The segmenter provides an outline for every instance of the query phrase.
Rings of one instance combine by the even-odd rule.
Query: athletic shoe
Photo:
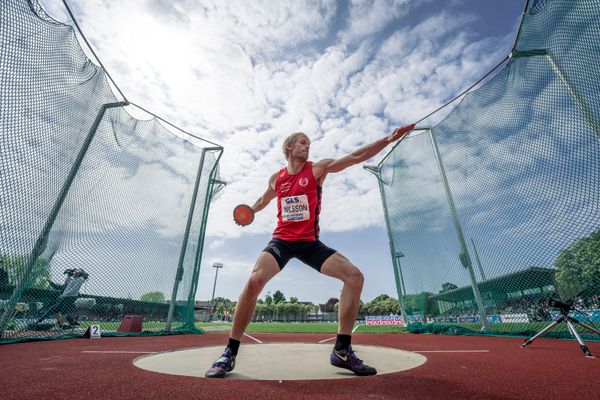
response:
[[[356,375],[363,376],[374,375],[378,372],[376,369],[365,364],[355,354],[350,345],[348,348],[337,351],[334,349],[330,356],[330,361],[331,365],[341,368],[347,369],[353,371]]]
[[[235,356],[230,348],[226,348],[224,352],[220,358],[214,362],[210,369],[205,372],[205,377],[210,378],[223,378],[226,374],[234,369],[235,365]]]

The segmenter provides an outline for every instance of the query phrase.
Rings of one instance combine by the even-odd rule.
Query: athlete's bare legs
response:
[[[214,362],[210,369],[206,371],[205,376],[211,378],[222,378],[235,367],[235,361],[240,342],[246,328],[251,320],[255,310],[257,299],[262,290],[270,279],[280,272],[278,264],[273,255],[263,251],[259,256],[247,282],[239,297],[236,307],[228,344],[222,356]]]
[[[338,252],[336,252],[325,261],[321,268],[321,273],[339,279],[343,282],[343,286],[338,306],[339,322],[338,333],[348,335],[352,333],[353,328],[359,308],[360,302],[360,298],[364,281],[364,277],[360,270],[349,261],[348,259]]]
[[[263,251],[259,256],[252,272],[244,288],[239,297],[235,311],[230,336],[232,339],[241,340],[244,332],[251,320],[255,310],[257,299],[262,290],[269,280],[281,271],[273,255]]]
[[[340,279],[343,283],[343,287],[338,305],[339,319],[338,333],[336,337],[336,343],[330,355],[330,362],[333,366],[350,370],[359,376],[373,375],[377,373],[376,369],[366,364],[356,356],[351,346],[351,336],[355,320],[359,309],[360,301],[360,297],[364,281],[364,277],[360,270],[341,254],[336,252],[327,259],[321,267],[321,272],[326,275]]]

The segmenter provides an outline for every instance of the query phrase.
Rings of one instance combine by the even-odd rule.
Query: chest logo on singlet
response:
[[[299,180],[299,185],[303,187],[307,186],[308,184],[308,179],[305,177],[304,177]]]
[[[293,196],[281,198],[282,221],[287,222],[293,222],[309,220],[310,218],[310,213],[309,208],[308,199],[307,195],[301,195],[297,196]]]
[[[291,183],[289,182],[285,182],[287,183],[283,183],[280,188],[280,192],[283,193],[287,192],[291,187]]]

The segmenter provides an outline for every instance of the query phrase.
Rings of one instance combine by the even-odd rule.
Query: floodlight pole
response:
[[[461,253],[459,257],[461,264],[468,270],[472,288],[483,326],[481,330],[488,331],[489,327],[482,298],[478,287],[476,278],[473,271],[471,259],[469,255],[458,215],[452,196],[436,139],[432,128],[429,131],[436,159],[440,172],[442,178],[443,184],[455,229],[461,249]]]

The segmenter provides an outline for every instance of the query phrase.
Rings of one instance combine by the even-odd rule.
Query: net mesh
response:
[[[111,91],[105,72],[86,57],[71,26],[57,22],[47,15],[35,1],[5,0],[0,8],[0,157],[1,161],[0,188],[0,322],[1,342],[29,339],[79,335],[92,325],[99,325],[103,334],[157,333],[194,330],[194,303],[209,203],[212,195],[219,187],[218,162],[223,148],[176,130],[168,129],[156,119],[140,120],[133,118]]]
[[[600,58],[599,1],[548,0],[531,2],[523,18],[519,36],[510,59],[502,70],[478,89],[469,93],[447,117],[433,128],[416,131],[391,151],[376,169],[384,206],[399,294],[413,331],[528,335],[536,332],[561,316],[564,308],[550,306],[549,300],[553,298],[572,302],[571,316],[588,325],[600,320],[600,131],[600,83],[596,73]],[[570,337],[566,324],[560,324],[546,335]],[[584,334],[590,332],[576,324],[577,330]]]

